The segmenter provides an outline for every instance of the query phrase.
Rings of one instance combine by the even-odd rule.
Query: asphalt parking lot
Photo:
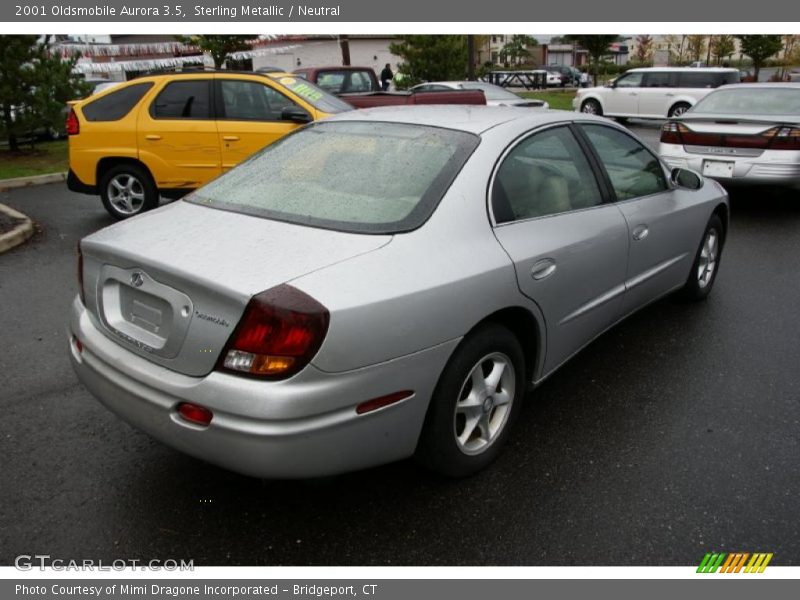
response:
[[[684,304],[668,298],[646,308],[590,345],[531,396],[506,452],[491,469],[465,481],[444,480],[406,462],[324,480],[288,482],[249,479],[181,455],[127,426],[99,405],[78,382],[67,361],[66,312],[77,289],[75,247],[81,237],[111,223],[98,199],[70,193],[60,184],[0,193],[0,201],[32,216],[39,228],[31,242],[0,257],[0,387],[2,484],[0,488],[0,564],[9,565],[19,554],[45,554],[64,559],[192,559],[202,565],[697,565],[707,551],[774,552],[773,565],[800,565],[800,350],[800,200],[796,194],[740,190],[733,195],[731,229],[714,292],[705,304]],[[658,125],[632,126],[650,142],[658,137]]]

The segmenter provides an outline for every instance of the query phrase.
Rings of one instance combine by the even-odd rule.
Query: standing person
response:
[[[381,86],[382,91],[386,91],[389,89],[389,85],[394,76],[389,63],[386,63],[385,67],[381,72],[380,78]]]
[[[579,82],[580,87],[585,88],[589,86],[589,76],[588,71],[584,69],[581,73],[580,75]]]

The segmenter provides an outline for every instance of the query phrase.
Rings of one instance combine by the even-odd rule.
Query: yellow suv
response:
[[[115,218],[122,219],[156,207],[160,196],[178,198],[226,171],[255,152],[305,123],[352,109],[350,105],[299,77],[286,73],[248,73],[229,71],[190,71],[140,77],[73,104],[67,120],[70,166],[67,183],[71,191],[100,195],[104,206]]]

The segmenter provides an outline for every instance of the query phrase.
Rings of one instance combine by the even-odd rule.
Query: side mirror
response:
[[[694,171],[688,169],[678,168],[673,168],[670,174],[670,180],[673,185],[680,188],[694,190],[700,189],[703,185],[703,177]]]
[[[611,88],[615,88],[616,86],[616,81],[614,80],[612,80],[605,83],[604,87]]]
[[[311,115],[304,108],[293,105],[284,108],[281,113],[281,119],[285,121],[291,121],[297,123],[307,123],[313,120]]]

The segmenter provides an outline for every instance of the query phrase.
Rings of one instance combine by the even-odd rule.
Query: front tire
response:
[[[602,116],[603,112],[599,102],[593,99],[588,99],[582,104],[581,108],[581,112],[587,114],[591,114],[599,116]]]
[[[725,233],[723,224],[719,216],[714,214],[710,219],[695,257],[689,277],[680,294],[684,299],[692,301],[702,301],[710,294],[718,272],[723,246]]]
[[[156,187],[148,171],[142,167],[134,164],[122,164],[114,167],[105,172],[101,178],[99,187],[103,205],[106,209],[115,219],[122,220],[152,209],[158,205],[159,195]]]
[[[507,328],[496,324],[486,324],[465,338],[456,350],[442,373],[431,402],[415,456],[417,460],[430,469],[451,477],[464,477],[482,470],[497,458],[519,413],[525,388],[524,357],[519,341]]]
[[[685,113],[691,107],[688,103],[680,102],[671,107],[668,113],[668,117],[677,117]]]

